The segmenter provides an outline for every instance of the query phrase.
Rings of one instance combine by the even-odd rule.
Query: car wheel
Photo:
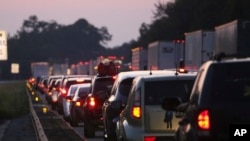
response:
[[[86,123],[85,121],[84,126],[84,136],[86,137],[90,137],[91,138],[95,137],[95,126],[89,123]]]

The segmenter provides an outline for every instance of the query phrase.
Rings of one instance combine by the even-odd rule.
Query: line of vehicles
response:
[[[65,89],[59,88],[63,92],[59,92],[57,105],[54,109],[64,116],[65,121],[69,122],[73,126],[78,126],[79,122],[83,123],[84,132],[84,136],[88,138],[94,138],[96,129],[104,132],[103,137],[105,141],[159,141],[163,140],[182,141],[218,140],[227,141],[232,138],[236,138],[233,135],[236,129],[243,127],[249,129],[250,116],[246,109],[249,105],[250,95],[250,57],[242,58],[229,56],[222,54],[213,60],[208,61],[203,64],[198,71],[183,71],[182,69],[150,70],[121,72],[113,75],[97,75],[93,77],[87,76],[64,76],[56,80],[64,79],[65,84],[69,82],[65,96],[62,96]],[[58,102],[61,97],[62,105]],[[48,95],[48,93],[43,94]]]
[[[60,75],[46,77],[49,79],[41,79],[41,84],[46,80],[48,81],[42,85],[37,87],[40,91],[46,95],[48,101],[54,110],[63,115],[65,120],[69,122],[72,126],[77,126],[79,122],[83,122],[84,136],[88,138],[94,138],[96,129],[104,132],[103,137],[105,141],[161,141],[165,140],[178,141],[198,141],[202,140],[227,141],[231,139],[245,140],[244,139],[233,136],[236,129],[245,128],[249,129],[250,116],[246,109],[249,105],[250,95],[250,56],[247,56],[243,50],[247,49],[246,45],[244,48],[231,52],[220,53],[206,61],[202,62],[196,71],[179,68],[160,70],[145,70],[121,72],[117,73],[112,63],[102,62],[98,69],[99,73],[95,76],[81,75]],[[48,87],[44,90],[43,85]],[[220,52],[224,51],[222,47]]]

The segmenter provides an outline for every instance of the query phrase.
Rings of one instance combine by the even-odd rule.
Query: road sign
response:
[[[0,30],[0,60],[7,60],[8,59],[7,52],[7,39],[6,32],[1,30]]]
[[[18,74],[19,72],[19,64],[15,63],[12,63],[11,66],[11,73],[14,74]]]

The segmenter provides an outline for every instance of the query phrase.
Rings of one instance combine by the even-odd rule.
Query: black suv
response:
[[[235,128],[241,128],[248,125],[249,129],[250,119],[250,113],[248,109],[250,106],[250,58],[233,58],[235,59],[216,60],[212,60],[205,63],[200,67],[191,93],[189,103],[183,103],[177,106],[177,111],[185,113],[182,119],[179,123],[179,128],[176,133],[176,141],[198,141],[202,140],[223,141],[228,141],[234,138]],[[245,138],[241,138],[237,140],[242,140]],[[175,107],[173,105],[170,109]]]
[[[84,133],[85,137],[94,137],[95,135],[95,130],[103,126],[102,111],[102,106],[104,102],[108,97],[108,90],[112,87],[115,80],[114,76],[110,75],[97,75],[93,78],[91,86],[91,91],[87,98],[86,99],[84,105],[83,103],[84,116],[83,114],[84,120]]]

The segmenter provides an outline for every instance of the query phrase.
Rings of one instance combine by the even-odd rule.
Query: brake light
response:
[[[94,96],[93,98],[92,96],[89,101],[89,105],[93,107],[96,105],[95,100]]]
[[[131,111],[132,117],[137,118],[135,119],[140,119],[141,117],[141,111],[142,113],[141,109],[142,111],[141,106],[141,101],[140,103],[141,99],[141,88],[138,88],[135,93],[133,102]]]
[[[67,92],[66,89],[61,89],[61,92],[64,96]]]
[[[75,104],[78,108],[79,107],[81,106],[81,102],[80,101],[76,101]]]
[[[139,106],[134,106],[132,109],[132,116],[136,118],[140,118],[141,116],[141,107]]]
[[[152,136],[145,136],[144,139],[144,141],[155,141],[156,139],[156,137]]]
[[[80,78],[75,81],[77,82],[84,82],[84,79],[80,79]]]
[[[51,90],[50,92],[49,90],[48,95],[51,96],[52,94]]]
[[[188,71],[187,70],[183,68],[179,68],[178,72],[181,73],[187,73]]]
[[[66,101],[69,102],[71,102],[71,99],[66,97]]]
[[[210,116],[208,110],[205,110],[201,111],[198,115],[198,127],[204,130],[209,130],[210,128]]]

